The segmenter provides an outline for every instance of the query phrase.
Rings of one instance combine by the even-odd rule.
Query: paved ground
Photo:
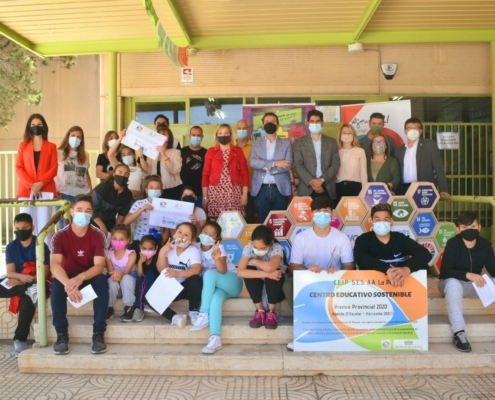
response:
[[[135,377],[72,375],[20,374],[10,341],[0,340],[0,399],[5,400],[87,399],[91,400],[136,399],[195,400],[239,400],[250,399],[270,400],[287,399],[300,400],[391,399],[416,399],[421,400],[454,399],[459,400],[482,399],[491,400],[495,398],[495,375],[438,376],[424,377],[411,376],[359,377],[334,377],[318,376],[313,378],[241,377],[159,377],[153,376]]]

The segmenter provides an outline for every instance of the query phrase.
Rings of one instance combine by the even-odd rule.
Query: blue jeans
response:
[[[62,199],[72,201],[75,196],[67,195],[62,193],[61,196]],[[62,217],[59,221],[58,226],[59,224],[59,229],[62,229],[64,226],[64,218]],[[55,213],[59,211],[61,207],[59,206],[55,206],[54,209]]]
[[[288,196],[281,195],[275,184],[270,185],[262,185],[258,193],[255,197],[255,202],[258,212],[258,220],[260,224],[264,223],[270,211],[279,210],[286,211],[288,206]]]
[[[96,276],[89,280],[84,281],[79,288],[79,290],[90,284],[91,284],[97,296],[93,301],[94,318],[93,333],[105,332],[106,328],[106,316],[109,299],[109,292],[107,280],[106,276],[102,274]],[[58,279],[53,279],[51,290],[51,304],[53,316],[53,324],[57,333],[67,333],[69,324],[67,318],[67,295],[64,287]],[[69,275],[70,279],[75,275]]]
[[[145,297],[146,294],[157,278],[158,276],[158,271],[147,271],[141,276],[136,279],[136,290],[135,292],[136,298],[134,306],[136,308],[142,310],[144,309]]]

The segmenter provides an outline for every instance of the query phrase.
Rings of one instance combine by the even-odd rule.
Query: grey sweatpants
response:
[[[438,287],[440,291],[445,297],[451,328],[454,333],[465,329],[465,323],[463,315],[462,300],[464,298],[479,298],[479,297],[471,281],[468,282],[459,280],[454,278],[449,278],[444,280],[440,279],[438,283]],[[495,283],[495,278],[491,278],[494,283]]]
[[[119,293],[119,289],[121,289],[123,302],[125,306],[133,306],[135,302],[136,279],[130,275],[124,275],[120,282],[116,282],[109,278],[108,277],[109,297],[109,307],[113,307],[117,299]]]

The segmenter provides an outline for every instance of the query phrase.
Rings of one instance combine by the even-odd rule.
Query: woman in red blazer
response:
[[[17,197],[21,199],[42,198],[47,198],[52,194],[56,198],[56,188],[54,179],[57,174],[58,166],[58,162],[56,144],[47,141],[48,133],[48,127],[43,116],[39,114],[34,114],[29,117],[27,122],[24,134],[24,141],[19,144],[16,162],[16,173],[19,179],[17,193]],[[35,235],[42,229],[51,217],[52,207],[21,207],[21,212],[25,212],[32,215],[35,228]]]
[[[209,149],[206,154],[202,177],[203,204],[203,208],[208,211],[208,216],[217,218],[222,211],[241,211],[245,216],[245,209],[248,199],[248,190],[249,178],[246,159],[241,148],[231,144],[232,136],[232,131],[230,125],[226,124],[222,124],[216,129],[215,138],[217,145]]]

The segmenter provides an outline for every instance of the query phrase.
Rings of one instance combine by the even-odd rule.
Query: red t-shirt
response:
[[[76,275],[86,271],[90,268],[94,266],[94,256],[100,256],[105,257],[105,247],[106,239],[104,233],[93,225],[89,225],[87,233],[83,237],[78,237],[73,231],[70,224],[54,234],[51,243],[51,254],[58,254],[62,255],[62,266],[67,274]]]

